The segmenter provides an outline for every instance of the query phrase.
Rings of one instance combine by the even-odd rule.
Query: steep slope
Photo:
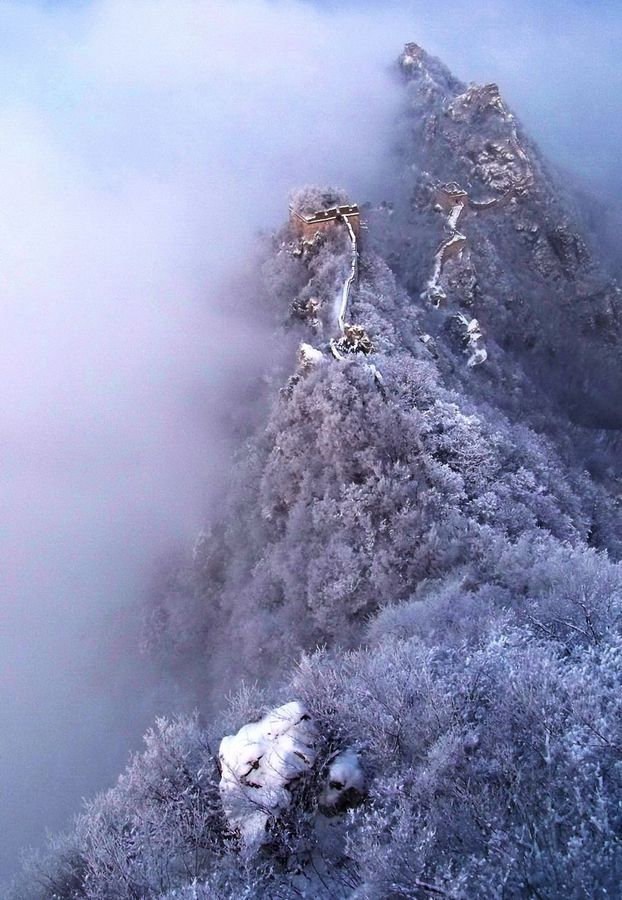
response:
[[[429,268],[409,294],[373,247],[388,239],[389,228],[380,231],[378,217],[387,217],[387,210],[369,211],[370,229],[362,250],[348,316],[368,338],[367,351],[333,357],[331,341],[338,332],[338,305],[350,268],[350,246],[344,226],[310,241],[298,241],[288,226],[274,237],[262,270],[265,301],[290,316],[283,326],[283,342],[302,342],[303,352],[296,374],[287,381],[274,404],[267,426],[241,455],[227,515],[196,546],[193,561],[174,586],[159,597],[152,612],[149,642],[157,648],[195,661],[211,646],[228,646],[233,638],[243,651],[234,661],[209,653],[214,670],[201,663],[205,684],[219,683],[223,673],[270,679],[278,664],[319,643],[357,645],[363,622],[383,604],[405,601],[426,579],[458,573],[497,547],[496,540],[544,539],[620,552],[617,502],[605,485],[588,478],[579,445],[582,436],[542,383],[538,385],[523,360],[506,353],[494,339],[494,330],[475,328],[464,292],[449,293],[452,284],[471,263],[464,256],[443,264],[438,283],[447,294],[438,307],[429,299]],[[486,235],[491,257],[495,255],[496,228]],[[429,210],[431,234],[435,234],[437,211]],[[340,198],[326,189],[322,196]]]
[[[384,204],[367,210],[360,242],[343,216],[309,238],[288,224],[266,241],[256,295],[272,312],[284,356],[275,362],[268,419],[240,450],[220,518],[201,534],[187,563],[164,579],[146,607],[145,645],[182,680],[192,681],[203,708],[219,714],[207,730],[196,717],[160,722],[115,788],[90,802],[72,833],[34,867],[15,897],[163,898],[254,897],[457,898],[618,896],[622,877],[621,814],[622,535],[613,448],[619,446],[620,294],[576,225],[581,216],[492,86],[466,88],[416,45],[408,44],[398,63],[406,97]],[[296,209],[352,207],[341,190],[308,188],[292,197]],[[261,683],[222,701],[244,679]]]
[[[399,70],[405,83],[407,105],[398,142],[400,164],[391,217],[385,215],[381,245],[400,279],[414,295],[423,290],[428,301],[435,303],[435,289],[446,304],[475,316],[500,349],[521,360],[535,382],[551,386],[577,422],[620,428],[622,412],[619,401],[622,385],[622,295],[618,286],[607,277],[598,260],[597,250],[579,231],[580,214],[563,179],[551,171],[504,102],[495,84],[466,86],[455,79],[442,64],[411,43],[400,57]],[[443,266],[438,287],[430,286],[435,246],[442,241],[443,224],[451,235],[448,211],[452,201],[441,189],[445,184],[462,191],[465,199],[459,227],[467,236]]]

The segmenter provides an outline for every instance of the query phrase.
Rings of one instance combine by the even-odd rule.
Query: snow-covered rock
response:
[[[481,364],[487,360],[488,356],[487,351],[483,343],[483,336],[481,332],[478,320],[475,318],[468,319],[463,313],[459,312],[454,316],[462,331],[461,339],[464,345],[464,352],[468,355],[467,366],[474,367]]]
[[[299,351],[299,363],[302,369],[309,368],[325,361],[325,358],[322,352],[311,345],[304,342],[300,344]]]
[[[339,808],[342,804],[364,794],[366,781],[364,772],[357,753],[352,750],[346,750],[335,757],[329,767],[327,780],[320,799],[322,806],[331,809]]]
[[[317,730],[303,704],[297,701],[292,701],[273,710],[260,721],[243,726],[237,734],[225,736],[221,742],[219,752],[221,771],[220,791],[224,809],[230,825],[240,831],[245,843],[257,845],[265,839],[267,823],[270,817],[287,808],[291,801],[290,788],[293,782],[312,767],[316,757]]]

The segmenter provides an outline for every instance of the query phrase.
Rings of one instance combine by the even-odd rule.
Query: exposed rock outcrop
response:
[[[608,277],[598,259],[598,249],[582,236],[570,186],[546,164],[493,84],[467,86],[454,78],[444,65],[415,44],[407,44],[397,67],[405,84],[406,100],[399,141],[400,193],[387,216],[386,210],[376,212],[376,221],[382,222],[383,235],[376,234],[377,244],[406,288],[454,312],[468,309],[486,332],[490,355],[509,353],[538,385],[549,389],[580,424],[622,426],[622,339],[622,294],[618,285]],[[433,247],[434,223],[440,205],[446,236]],[[561,349],[571,348],[572,366],[560,362]]]

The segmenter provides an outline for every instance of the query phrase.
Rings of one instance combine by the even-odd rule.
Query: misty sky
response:
[[[401,98],[387,68],[407,40],[417,40],[466,80],[499,81],[503,94],[552,158],[601,188],[619,182],[622,10],[618,2],[425,2],[365,3],[244,0],[49,0],[43,3],[0,0],[0,278],[2,318],[0,368],[1,523],[0,554],[0,873],[13,869],[19,846],[40,840],[44,827],[59,827],[83,796],[109,783],[154,712],[165,712],[146,687],[147,669],[124,634],[118,611],[140,595],[156,558],[172,544],[191,542],[222,479],[230,446],[225,421],[239,383],[259,376],[271,337],[256,313],[237,299],[230,280],[244,267],[257,230],[282,220],[290,188],[309,181],[338,183],[359,199],[382,197],[382,162],[390,147],[390,124]]]

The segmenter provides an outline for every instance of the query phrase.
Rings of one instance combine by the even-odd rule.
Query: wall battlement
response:
[[[349,222],[357,238],[360,234],[360,211],[357,204],[337,206],[308,213],[300,212],[290,206],[290,222],[294,231],[299,238],[311,239],[318,232],[326,231],[339,222],[345,220]]]

